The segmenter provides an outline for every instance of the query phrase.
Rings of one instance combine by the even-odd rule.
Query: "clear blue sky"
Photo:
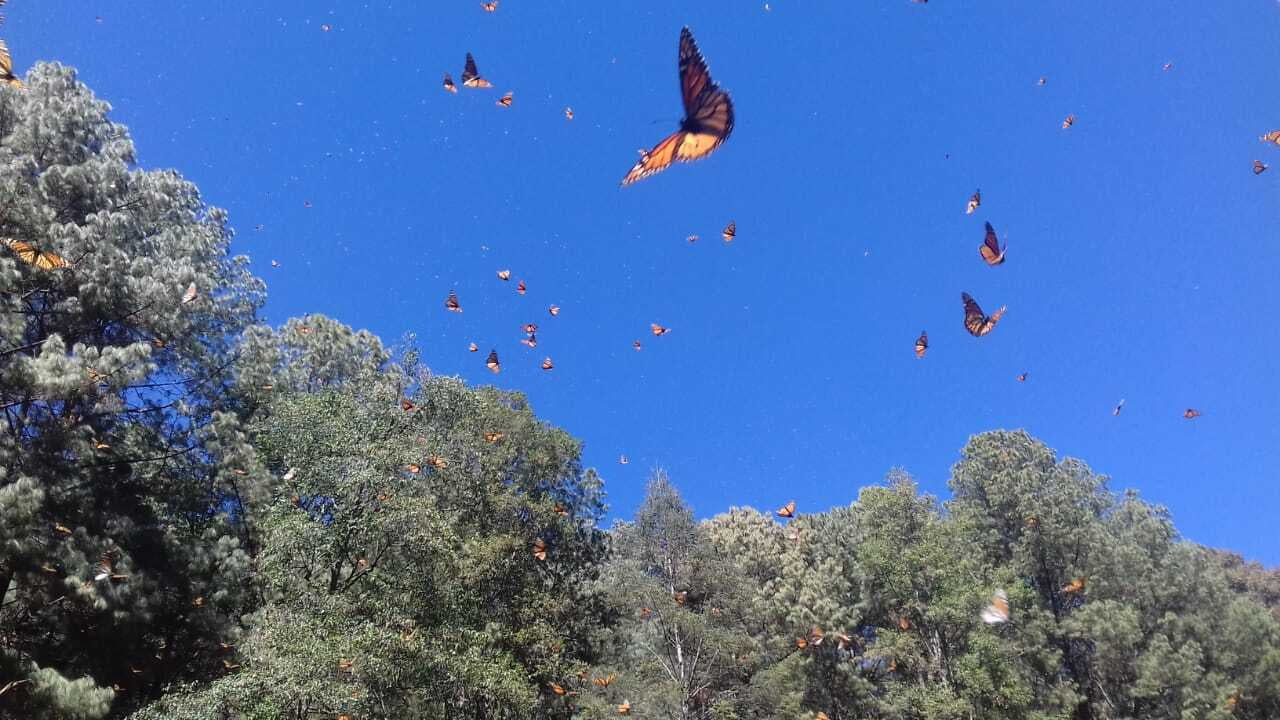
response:
[[[320,311],[393,341],[414,331],[434,371],[527,392],[538,414],[586,441],[586,461],[603,469],[614,512],[629,517],[652,467],[666,467],[701,516],[741,503],[770,508],[794,497],[804,512],[847,503],[898,464],[944,498],[949,469],[971,433],[1020,427],[1168,508],[1188,538],[1280,564],[1280,394],[1274,314],[1280,306],[1280,150],[1257,139],[1280,124],[1280,5],[1272,0],[1059,3],[877,0],[861,2],[727,1],[502,0],[497,13],[483,13],[478,1],[213,3],[176,0],[12,0],[3,34],[21,71],[37,58],[69,63],[131,129],[145,167],[174,167],[199,184],[208,202],[230,209],[241,251],[269,282],[268,320]],[[735,134],[712,158],[619,189],[638,149],[653,145],[681,119],[676,73],[677,33],[687,23],[737,110]],[[961,291],[1009,312],[992,335],[974,340],[962,328]],[[469,50],[496,88],[449,95],[439,85],[445,70],[457,80]],[[1009,241],[1008,263],[989,270],[976,253],[986,219]],[[536,351],[519,345],[521,324],[541,325]],[[933,344],[925,361],[914,360],[911,345],[922,328]],[[497,347],[505,367],[496,379],[483,366],[487,349]],[[455,288],[466,312],[446,313],[442,301]],[[734,218],[739,238],[726,247],[718,231]],[[984,205],[971,217],[962,208],[976,187]],[[647,335],[650,321],[674,328],[665,338]],[[494,106],[505,90],[516,93],[512,109]],[[1205,412],[1194,422],[1180,417],[1187,406]],[[1255,157],[1275,167],[1255,177]]]

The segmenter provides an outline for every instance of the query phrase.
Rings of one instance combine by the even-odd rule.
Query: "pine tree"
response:
[[[224,212],[205,205],[195,187],[174,172],[139,169],[127,130],[108,119],[108,109],[63,66],[42,64],[31,70],[22,89],[0,88],[0,309],[0,521],[0,715],[33,718],[97,718],[145,700],[166,683],[204,673],[212,661],[210,650],[250,602],[244,591],[248,560],[243,529],[220,512],[235,485],[250,480],[257,467],[235,420],[221,404],[234,343],[262,301],[262,284],[247,272],[245,259],[227,256],[231,235]]]

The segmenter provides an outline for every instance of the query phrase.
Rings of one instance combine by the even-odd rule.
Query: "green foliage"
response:
[[[27,262],[8,249],[0,249],[0,405],[5,423],[0,438],[0,683],[0,715],[36,718],[95,718],[136,705],[170,682],[202,675],[213,660],[209,650],[249,606],[246,578],[250,567],[241,530],[214,511],[222,493],[230,490],[231,463],[252,455],[252,449],[235,439],[236,418],[220,413],[221,388],[236,340],[263,301],[262,284],[248,273],[244,259],[227,256],[230,236],[224,212],[204,205],[195,187],[173,172],[137,169],[128,134],[66,67],[42,63],[29,72],[24,89],[0,88],[0,235],[67,259],[69,267],[45,270]],[[194,281],[200,292],[192,303],[182,304],[184,290]],[[96,580],[103,555],[111,558],[108,576]]]

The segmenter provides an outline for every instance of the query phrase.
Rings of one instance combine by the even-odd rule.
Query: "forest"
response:
[[[0,716],[7,718],[181,720],[668,718],[674,720],[1020,719],[1044,720],[1280,718],[1280,572],[1181,538],[1168,512],[1021,431],[980,431],[958,452],[945,501],[921,492],[905,469],[870,479],[848,505],[823,511],[731,507],[698,521],[676,486],[699,481],[654,471],[633,519],[602,528],[608,511],[604,480],[580,461],[581,442],[538,418],[522,395],[432,374],[429,355],[410,338],[392,344],[320,314],[264,325],[265,285],[231,249],[230,219],[176,171],[140,168],[129,133],[67,66],[41,62],[25,77],[25,88],[0,87],[0,406]]]

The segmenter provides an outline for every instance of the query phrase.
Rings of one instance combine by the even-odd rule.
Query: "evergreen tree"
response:
[[[245,582],[249,567],[244,530],[219,511],[236,486],[252,479],[257,467],[236,419],[221,403],[234,343],[262,303],[263,285],[246,271],[246,259],[227,256],[231,235],[224,212],[205,205],[195,187],[174,172],[139,169],[127,130],[108,119],[108,109],[63,66],[42,64],[31,70],[23,88],[0,87],[0,269],[0,406],[5,418],[0,440],[0,715],[29,718],[95,718],[136,705],[173,680],[205,674],[214,661],[210,649],[251,601]]]

